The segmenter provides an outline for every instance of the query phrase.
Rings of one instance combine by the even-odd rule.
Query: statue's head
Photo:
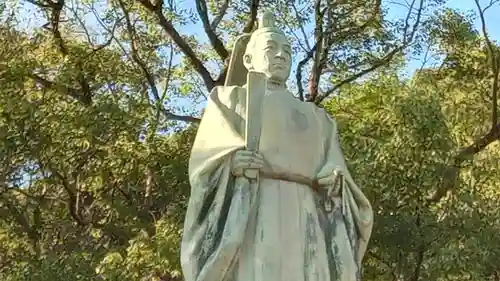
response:
[[[252,34],[248,43],[243,59],[245,67],[249,70],[253,70],[264,73],[268,78],[277,82],[286,82],[290,74],[292,59],[292,53],[291,46],[283,32],[276,27],[274,17],[270,12],[264,12],[259,19],[258,28]]]

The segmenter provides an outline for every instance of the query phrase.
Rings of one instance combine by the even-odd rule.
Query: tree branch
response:
[[[304,101],[305,100],[304,95],[304,89],[302,83],[302,74],[303,68],[313,57],[316,50],[317,45],[315,44],[313,48],[307,52],[305,58],[298,62],[296,73],[296,78],[298,90],[299,100]]]
[[[298,21],[300,26],[299,27],[300,31],[302,34],[304,40],[305,46],[305,47],[308,50],[312,49],[309,43],[307,34],[306,33],[304,28],[305,24],[301,18],[300,15],[299,11],[296,6],[294,1],[289,4],[291,5],[293,10],[294,10],[296,20]],[[299,39],[298,41],[300,42]]]
[[[33,0],[29,0],[27,1],[42,8],[49,8],[51,11],[50,19],[49,23],[46,24],[42,27],[51,31],[56,45],[63,56],[64,57],[68,56],[69,54],[68,50],[62,37],[61,33],[59,29],[60,19],[62,11],[65,5],[65,0],[59,0],[55,2],[49,0],[45,0],[45,4],[41,2]],[[80,84],[81,88],[79,96],[80,96],[79,101],[83,101],[84,105],[90,105],[92,102],[93,93],[92,95],[92,88],[89,84],[87,80],[83,71],[83,66],[82,61],[78,60],[77,63],[77,67],[79,71],[76,78],[77,82]]]
[[[371,66],[354,74],[347,78],[337,83],[330,89],[323,94],[317,97],[315,101],[316,104],[320,104],[323,100],[339,89],[343,86],[354,81],[363,76],[374,71],[375,70],[385,65],[389,64],[395,55],[405,48],[402,46],[394,49],[383,57],[373,62]]]
[[[424,0],[419,0],[419,6],[417,9],[416,18],[410,32],[410,18],[417,0],[413,0],[405,19],[405,24],[403,29],[402,42],[391,51],[387,53],[382,57],[372,62],[370,67],[360,71],[345,79],[337,83],[331,88],[321,95],[320,95],[313,101],[317,104],[320,104],[323,100],[332,94],[344,85],[354,81],[363,76],[377,69],[390,63],[396,54],[404,50],[413,40],[420,24],[423,8]],[[356,32],[360,32],[369,26],[375,20],[378,13],[375,9],[370,18],[363,24],[356,28]],[[379,10],[381,2],[377,0],[377,3],[374,8]]]
[[[78,225],[83,226],[87,224],[87,223],[80,215],[80,213],[78,209],[76,190],[73,188],[65,177],[55,169],[49,167],[49,171],[57,178],[62,185],[68,196],[67,203],[68,209],[71,216],[75,221]],[[43,167],[43,165],[39,166]]]
[[[172,113],[163,107],[161,99],[158,88],[157,88],[155,79],[149,70],[145,62],[141,58],[138,51],[137,47],[137,43],[135,30],[131,22],[129,12],[123,0],[118,0],[119,5],[124,15],[127,30],[129,37],[131,41],[131,55],[133,60],[141,69],[146,78],[147,81],[155,100],[157,106],[162,112],[165,117],[169,120],[174,120],[190,122],[199,122],[199,119],[191,116],[180,116]]]
[[[207,35],[212,46],[223,61],[230,55],[224,46],[224,44],[217,35],[211,25],[209,21],[208,11],[207,4],[205,0],[196,0],[196,6],[199,17],[200,16],[205,32]]]
[[[315,101],[318,96],[320,76],[325,73],[324,70],[329,51],[336,41],[341,41],[346,39],[353,34],[361,33],[361,32],[372,24],[380,13],[381,0],[376,0],[373,10],[369,19],[359,26],[353,29],[340,30],[340,32],[332,30],[336,23],[330,23],[325,26],[327,30],[323,30],[325,12],[335,9],[335,6],[330,6],[327,8],[321,9],[321,1],[317,0],[314,7],[315,13],[315,44],[314,46],[315,52],[308,51],[305,58],[298,64],[296,74],[299,98],[303,101],[304,93],[302,82],[302,75],[303,67],[314,57],[314,61],[310,75],[309,82],[309,89],[307,101]],[[356,6],[345,14],[346,16],[360,6]],[[293,6],[297,17],[298,16],[298,12],[295,6]],[[304,37],[305,35],[303,28],[302,29],[301,28]],[[336,35],[335,36],[327,35],[331,33]]]
[[[115,38],[115,33],[116,29],[122,21],[124,17],[120,17],[115,20],[112,28],[110,29],[102,22],[96,12],[94,7],[91,5],[88,7],[92,12],[96,18],[96,19],[106,32],[109,33],[109,38],[103,43],[98,45],[92,42],[90,33],[86,27],[84,22],[78,14],[78,10],[72,6],[70,9],[73,13],[75,17],[84,31],[85,35],[86,35],[88,44],[92,46],[93,50],[91,54],[99,51],[107,47],[112,43]]]
[[[485,18],[484,14],[487,9],[491,7],[495,3],[499,1],[495,0],[491,0],[489,5],[482,10],[479,0],[474,0],[480,17],[481,22],[481,26],[483,35],[486,42],[491,69],[493,76],[491,88],[492,106],[491,121],[493,130],[498,121],[498,106],[499,74],[500,70],[499,63],[499,57],[497,56],[498,52],[496,48],[490,39],[487,31]]]
[[[35,0],[26,0],[27,2],[42,8],[50,8],[52,7],[52,3],[50,2],[49,1],[47,5],[44,0],[44,2],[42,2]]]
[[[90,106],[92,103],[91,99],[89,99],[87,95],[82,95],[82,89],[77,89],[57,84],[54,82],[48,80],[38,75],[33,73],[28,73],[27,76],[43,86],[47,88],[51,88],[57,90],[59,90],[63,92],[67,95],[75,99],[79,102],[85,106]]]
[[[425,255],[428,245],[422,240],[421,240],[416,243],[419,243],[418,247],[415,253],[416,256],[415,267],[412,274],[409,279],[411,281],[418,281],[420,276],[420,274],[424,260]],[[419,239],[422,239],[422,227],[423,229],[421,215],[419,211],[419,207],[417,207],[417,212],[418,212],[416,220],[416,226],[418,230],[418,235]]]
[[[453,189],[456,185],[458,180],[459,172],[462,164],[467,160],[471,159],[472,156],[480,152],[493,142],[500,139],[500,124],[497,124],[493,129],[470,145],[461,149],[456,156],[452,158],[451,164],[447,167],[443,173],[443,179],[440,183],[438,188],[432,196],[427,200],[437,203],[444,197],[448,191]]]
[[[312,67],[309,78],[309,87],[306,100],[308,101],[312,101],[316,98],[318,91],[318,85],[320,80],[321,74],[323,52],[328,52],[328,50],[323,50],[324,44],[323,21],[324,11],[321,10],[321,0],[315,0],[314,10],[315,12],[315,28],[314,32],[315,40],[315,51],[313,57],[314,58]]]
[[[487,45],[488,54],[490,62],[491,71],[493,75],[491,89],[492,104],[491,121],[492,126],[488,133],[487,133],[468,146],[461,149],[451,160],[451,164],[447,166],[443,172],[442,179],[433,195],[428,198],[429,202],[437,203],[446,195],[448,191],[455,189],[458,184],[458,181],[462,164],[466,161],[473,158],[474,155],[480,152],[493,142],[500,139],[500,125],[498,122],[498,101],[500,65],[497,47],[492,43],[486,30],[486,23],[484,15],[485,11],[499,0],[491,0],[488,6],[483,9],[480,5],[478,0],[474,0],[476,4],[481,20],[482,31]]]
[[[150,1],[146,0],[136,0],[140,3],[147,9],[155,14],[157,18],[159,24],[167,34],[186,56],[194,68],[197,73],[201,76],[208,91],[211,91],[214,86],[215,88],[215,82],[212,78],[210,73],[198,57],[194,51],[178,32],[173,25],[173,23],[166,18],[162,11],[161,2],[157,5],[153,5]]]
[[[221,7],[220,6],[219,12],[210,25],[211,29],[215,31],[220,23],[227,12],[228,7],[229,9],[230,0],[225,0]]]
[[[250,17],[248,21],[243,30],[243,33],[250,33],[253,29],[255,25],[256,19],[257,21],[258,9],[260,4],[260,0],[251,0],[250,5]]]
[[[252,32],[253,29],[257,20],[258,10],[260,4],[260,0],[251,0],[250,7],[250,17],[248,21],[243,29],[243,33],[248,33]],[[215,82],[216,85],[223,85],[225,81],[226,78],[229,65],[229,57],[224,61],[224,66],[220,72]]]

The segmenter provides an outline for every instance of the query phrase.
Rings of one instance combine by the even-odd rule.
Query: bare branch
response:
[[[363,24],[352,27],[348,27],[344,29],[337,31],[338,34],[336,40],[343,40],[347,38],[353,34],[357,34],[363,32],[367,28],[373,25],[379,17],[381,12],[382,0],[376,0],[374,5],[370,16]],[[345,17],[354,16],[350,14],[357,8],[353,8],[340,16],[340,18]],[[406,25],[408,25],[408,19],[411,14],[413,7],[411,7],[407,15],[406,21]]]
[[[120,18],[116,20],[115,23],[112,28],[109,32],[109,37],[104,43],[94,47],[93,52],[96,52],[110,45],[115,37],[115,31],[117,27],[123,19],[124,18]]]
[[[172,45],[170,48],[169,60],[167,68],[167,77],[166,75],[164,90],[161,97],[161,101],[163,101],[165,99],[168,89],[170,86],[171,79],[172,75],[173,57],[174,51]]]
[[[51,31],[53,35],[54,41],[62,55],[65,57],[69,55],[68,50],[62,37],[61,33],[59,29],[59,25],[61,21],[60,17],[65,4],[65,0],[59,0],[56,2],[49,0],[45,0],[46,4],[41,3],[37,1],[28,1],[31,3],[38,5],[43,8],[49,8],[51,11],[50,22],[44,25],[43,27]],[[79,71],[76,78],[81,87],[81,92],[82,100],[84,100],[86,105],[90,105],[92,103],[92,99],[93,95],[88,80],[87,80],[83,71],[83,63],[80,59],[76,64]]]
[[[71,216],[75,221],[78,225],[82,226],[87,224],[87,222],[82,218],[78,209],[77,198],[76,189],[72,187],[67,178],[63,176],[60,172],[55,169],[51,168],[49,168],[50,172],[55,176],[62,185],[68,196],[68,198],[67,203],[69,212]]]
[[[217,35],[210,25],[208,13],[207,4],[205,0],[196,0],[196,5],[197,11],[201,19],[205,32],[207,35],[212,46],[223,61],[230,55],[224,46],[224,44]]]
[[[328,72],[324,71],[329,53],[330,49],[336,42],[344,40],[353,35],[363,32],[367,27],[372,26],[380,13],[381,0],[376,1],[370,17],[362,24],[353,28],[349,28],[337,31],[333,30],[337,24],[330,22],[325,25],[324,20],[326,12],[328,12],[329,17],[333,17],[332,11],[336,8],[330,5],[326,8],[321,9],[322,4],[320,0],[316,0],[314,8],[315,12],[315,39],[314,52],[307,51],[306,56],[299,64],[297,68],[297,72],[296,76],[299,90],[299,98],[303,99],[304,91],[301,84],[303,67],[313,58],[314,59],[309,79],[309,87],[307,101],[311,101],[316,102],[319,97],[321,101],[325,98],[321,95],[318,96],[320,76]],[[359,7],[359,5],[350,9],[341,16],[347,16]],[[303,35],[307,40],[306,35],[304,30],[302,30]],[[349,79],[346,83],[353,81]],[[335,33],[335,37],[330,35]],[[295,11],[298,12],[294,6]],[[323,26],[325,26],[325,31]]]
[[[492,124],[492,130],[498,122],[498,107],[499,75],[500,69],[499,65],[499,61],[498,52],[496,48],[492,42],[489,36],[487,31],[485,18],[484,14],[486,10],[492,6],[496,1],[490,1],[489,5],[482,10],[479,0],[474,0],[477,7],[481,22],[481,26],[483,35],[486,42],[491,69],[493,76],[491,88],[492,106],[491,120]]]
[[[34,0],[26,0],[27,2],[42,8],[50,8],[52,7],[50,1],[48,4],[44,3],[45,1],[42,2]]]
[[[211,29],[215,31],[220,23],[227,12],[228,7],[229,9],[230,0],[225,0],[221,7],[219,8],[219,12],[210,25]]]
[[[97,45],[92,42],[90,33],[84,22],[78,14],[78,9],[72,6],[70,8],[74,16],[79,23],[87,39],[87,43],[93,48],[93,51],[90,53],[94,53],[107,47],[113,42],[115,31],[116,29],[123,19],[123,17],[116,19],[114,24],[110,31],[105,25],[103,26],[105,30],[109,33],[109,37],[104,43]],[[95,8],[92,7],[91,9],[97,19],[99,17],[98,16],[95,12]]]
[[[120,40],[119,40],[115,37],[114,32],[115,28],[119,25],[118,24],[125,18],[123,17],[116,21],[114,27],[113,25],[113,29],[109,29],[105,23],[103,21],[98,14],[95,7],[94,8],[93,5],[89,7],[95,18],[99,24],[105,31],[111,35],[109,39],[111,41],[110,43],[114,40],[115,42],[126,56],[127,56],[128,59],[133,60],[123,45]],[[98,50],[100,46],[95,49],[96,51]],[[118,14],[116,12],[115,10],[115,14]]]
[[[145,62],[140,58],[139,53],[137,47],[137,43],[135,30],[131,22],[129,12],[123,0],[118,0],[119,5],[123,12],[126,24],[128,34],[131,41],[131,55],[134,62],[140,67],[142,71],[145,76],[152,93],[154,97],[157,102],[161,103],[161,100],[158,88],[157,88],[155,79],[152,74],[149,70]],[[190,122],[198,122],[200,119],[190,116],[181,116],[174,114],[167,110],[161,104],[158,106],[163,108],[162,112],[168,120],[174,120]]]
[[[62,85],[57,84],[54,82],[48,80],[36,74],[32,73],[26,75],[28,76],[28,77],[34,80],[38,83],[47,88],[58,90],[67,95],[75,99],[81,103],[86,106],[90,106],[92,103],[91,99],[89,99],[87,95],[82,95],[82,90],[69,87]]]
[[[305,43],[305,48],[306,46],[307,50],[311,50],[312,49],[309,43],[307,34],[306,33],[304,27],[305,25],[300,22],[299,25],[300,25],[299,28],[301,32]],[[297,21],[300,21],[300,14],[295,4],[295,2],[291,2],[291,5],[294,11]]]
[[[289,29],[291,34],[296,40],[298,45],[302,50],[302,51],[306,53],[311,49],[307,35],[304,28],[306,25],[306,23],[303,18],[301,18],[300,14],[294,2],[290,2],[290,4],[295,13],[295,19],[293,20],[289,20],[287,16],[283,15],[280,19],[286,24]],[[298,33],[294,28],[294,26],[298,26],[298,28],[301,33],[302,38],[301,38],[296,34]]]
[[[146,0],[136,0],[140,3],[147,9],[155,14],[157,18],[159,24],[167,34],[180,49],[187,57],[191,63],[197,73],[201,76],[208,91],[211,91],[214,86],[215,86],[215,82],[207,69],[194,51],[178,32],[173,25],[173,23],[166,18],[162,11],[161,7],[161,3],[157,5],[153,5],[150,1]]]
[[[455,157],[451,160],[451,165],[446,168],[443,174],[443,179],[438,188],[435,192],[428,200],[432,202],[438,202],[445,196],[448,191],[453,189],[457,183],[458,178],[460,169],[462,164],[469,159],[474,155],[480,152],[493,142],[500,139],[500,124],[497,124],[493,129],[470,145],[461,149]]]
[[[250,7],[250,17],[248,21],[243,29],[243,33],[250,33],[253,29],[254,28],[258,13],[258,9],[260,2],[260,0],[251,0]],[[223,85],[225,81],[227,74],[229,63],[229,56],[224,62],[224,66],[218,75],[218,76],[215,82],[215,85]]]
[[[260,4],[260,0],[251,0],[250,5],[250,17],[248,21],[243,30],[244,33],[250,33],[253,29],[255,25],[256,19],[257,21],[258,9]]]
[[[50,1],[45,1],[48,5],[51,10],[50,22],[45,25],[44,27],[52,31],[54,39],[60,51],[64,56],[68,55],[68,52],[61,34],[59,28],[60,19],[62,10],[65,4],[65,0],[58,0],[57,2],[53,2],[49,0]],[[40,7],[47,7],[47,5],[44,5]],[[50,25],[50,28],[47,26]]]
[[[323,25],[323,20],[324,12],[321,11],[321,0],[315,0],[314,11],[315,9],[315,28],[314,32],[315,40],[315,50],[313,58],[313,63],[309,78],[309,87],[306,99],[308,101],[314,100],[316,98],[318,91],[318,85],[320,80],[321,68],[321,59],[323,55],[324,40]],[[328,52],[328,50],[325,51]]]
[[[405,19],[405,24],[403,29],[402,42],[391,51],[387,53],[382,57],[372,62],[370,67],[360,71],[345,79],[337,83],[330,89],[313,100],[316,104],[320,104],[325,99],[344,85],[354,81],[363,76],[377,69],[390,63],[396,54],[404,50],[413,40],[420,24],[423,8],[424,0],[419,0],[419,6],[417,9],[416,18],[410,32],[410,18],[413,12],[414,7],[417,0],[413,0]],[[373,22],[378,12],[376,10],[367,22],[359,27],[358,33],[363,30]],[[376,9],[380,9],[380,1],[377,1]]]
[[[78,11],[76,6],[75,8],[72,4],[69,8],[69,9],[73,14],[73,15],[76,19],[80,25],[80,26],[83,30],[84,33],[87,40],[87,43],[92,46],[94,45],[92,41],[90,33],[84,22],[78,14]]]
[[[389,63],[397,53],[398,53],[405,47],[401,46],[394,49],[383,57],[374,62],[373,62],[371,66],[354,74],[347,78],[335,84],[331,89],[327,91],[323,94],[317,97],[315,101],[316,104],[319,104],[326,98],[343,86],[354,81],[363,76]]]
[[[304,89],[302,83],[302,74],[303,68],[313,57],[316,50],[316,43],[313,48],[309,51],[306,54],[305,58],[300,61],[297,66],[296,74],[296,78],[298,90],[299,99],[304,102]]]
[[[153,76],[148,69],[146,63],[140,58],[137,47],[137,43],[135,30],[131,22],[130,17],[128,10],[125,6],[125,4],[122,0],[118,0],[119,5],[124,15],[125,21],[128,34],[131,44],[131,55],[133,60],[141,69],[146,78],[153,93],[158,96],[158,90],[156,86],[155,81]]]
[[[500,2],[500,0],[490,0],[489,4],[483,8],[481,12],[482,12],[483,15],[486,11],[487,10],[493,6],[495,4]]]

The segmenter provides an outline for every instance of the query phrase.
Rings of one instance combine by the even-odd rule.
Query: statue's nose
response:
[[[282,60],[285,60],[285,58],[283,54],[283,52],[284,51],[280,50],[276,53],[276,58],[278,58]]]

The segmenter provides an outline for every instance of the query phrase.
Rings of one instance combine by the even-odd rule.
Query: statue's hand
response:
[[[246,150],[238,150],[233,154],[232,163],[232,174],[237,177],[245,176],[244,171],[247,169],[252,169],[259,170],[263,168],[264,162],[262,156],[255,152],[250,151]]]
[[[340,195],[340,190],[343,179],[342,171],[340,167],[335,166],[331,164],[326,164],[322,169],[317,176],[318,184],[323,187],[327,188],[328,192],[327,193],[329,197],[335,197]]]

